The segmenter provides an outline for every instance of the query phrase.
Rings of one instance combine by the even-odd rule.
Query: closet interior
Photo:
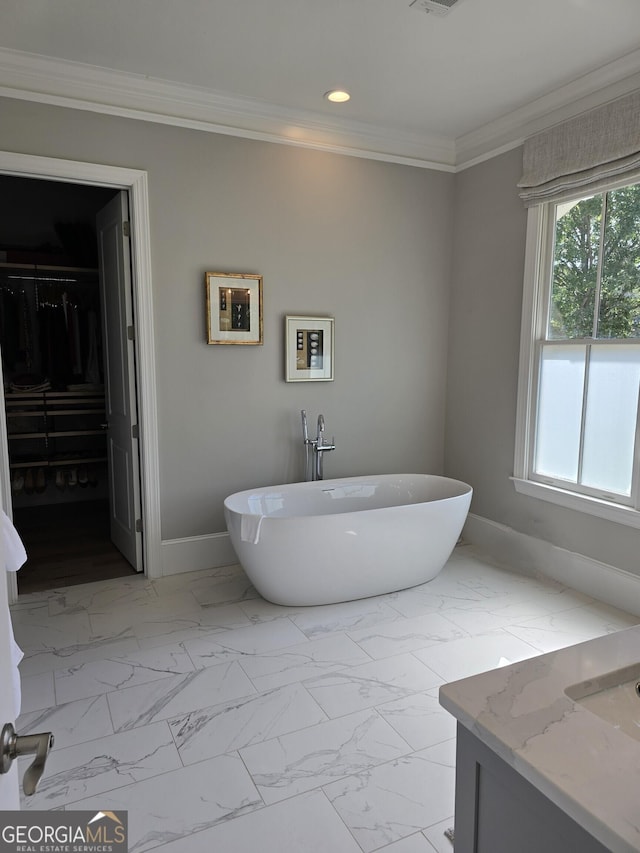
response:
[[[109,540],[109,494],[100,288],[95,215],[114,196],[114,190],[0,175],[0,331],[13,521],[24,543],[29,560],[17,575],[19,594],[129,574],[134,570]]]

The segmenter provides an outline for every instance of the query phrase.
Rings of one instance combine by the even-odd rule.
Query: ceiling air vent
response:
[[[414,0],[410,4],[410,6],[416,9],[421,10],[427,13],[432,13],[443,16],[449,13],[453,7],[460,0]]]

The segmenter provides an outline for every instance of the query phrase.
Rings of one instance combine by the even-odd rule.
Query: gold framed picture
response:
[[[228,344],[263,345],[263,317],[262,276],[253,274],[206,272],[205,277],[207,325],[207,344]]]
[[[285,378],[287,382],[304,381],[330,381],[334,379],[334,319],[326,317],[285,316],[286,363]]]

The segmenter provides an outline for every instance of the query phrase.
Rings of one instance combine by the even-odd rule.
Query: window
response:
[[[639,401],[640,379],[640,182],[570,200],[539,205],[529,209],[518,410],[517,441],[514,480],[519,491],[640,527],[640,450]]]

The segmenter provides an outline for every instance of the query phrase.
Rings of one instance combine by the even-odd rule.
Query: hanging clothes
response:
[[[87,383],[94,384],[98,384],[101,382],[98,353],[98,324],[96,312],[91,308],[87,313],[87,319],[86,326],[88,330],[88,353],[84,379]]]
[[[40,347],[42,363],[41,372],[49,378],[54,388],[64,388],[73,378],[68,342],[68,336],[63,305],[47,305],[42,306],[39,313],[40,337]]]
[[[6,375],[9,381],[14,373],[39,375],[47,377],[55,389],[63,390],[70,384],[101,384],[101,369],[98,310],[99,295],[97,274],[70,271],[40,270],[34,272],[17,270],[0,271],[0,332],[2,336],[2,352]]]

